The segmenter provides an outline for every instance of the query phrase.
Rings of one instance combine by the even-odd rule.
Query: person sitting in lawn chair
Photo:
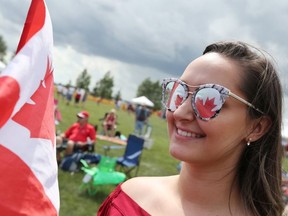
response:
[[[59,136],[58,136],[56,141],[57,145],[62,146],[66,141],[67,145],[65,152],[66,157],[67,156],[72,154],[73,152],[81,150],[82,151],[93,151],[96,138],[96,131],[93,125],[89,124],[88,121],[89,117],[89,113],[86,111],[82,111],[77,114],[77,122],[71,125],[66,131],[66,132]],[[57,159],[60,160],[60,152],[62,151],[57,151]]]
[[[107,115],[105,118],[103,123],[104,133],[105,136],[114,137],[115,133],[114,135],[115,131],[117,122],[116,110],[114,109],[112,109]]]

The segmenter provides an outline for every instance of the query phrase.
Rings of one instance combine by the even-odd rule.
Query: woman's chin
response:
[[[177,144],[172,144],[170,143],[169,151],[171,156],[178,160],[182,160],[186,157],[184,156],[187,155],[187,151],[185,155],[185,151],[181,147],[176,145]]]

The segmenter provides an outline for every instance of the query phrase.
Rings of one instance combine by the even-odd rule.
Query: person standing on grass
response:
[[[134,134],[142,136],[143,134],[143,130],[149,116],[149,113],[145,105],[140,105],[136,108],[135,113],[135,123]]]
[[[75,91],[75,87],[72,86],[68,84],[67,86],[66,101],[66,105],[70,105],[71,100],[72,102],[73,95]]]
[[[162,86],[162,101],[167,110],[166,114],[170,141],[170,154],[179,161],[183,161],[181,170],[179,175],[163,177],[141,177],[133,178],[120,185],[116,189],[102,204],[98,212],[100,216],[113,215],[158,215],[227,216],[281,216],[284,208],[281,190],[281,161],[283,154],[283,149],[281,145],[282,91],[278,75],[272,63],[263,52],[252,46],[242,42],[222,41],[207,46],[202,55],[190,63],[180,78],[164,79]]]

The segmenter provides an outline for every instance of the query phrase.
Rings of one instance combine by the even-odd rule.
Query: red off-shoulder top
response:
[[[106,199],[101,205],[98,211],[97,216],[151,216],[143,209],[130,197],[121,189],[121,184],[116,187],[116,188]]]

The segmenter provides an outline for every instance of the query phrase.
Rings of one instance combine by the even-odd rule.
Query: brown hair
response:
[[[278,216],[282,215],[284,208],[282,197],[281,184],[281,178],[282,174],[281,170],[282,164],[283,148],[281,144],[282,101],[282,91],[280,81],[274,66],[264,53],[258,49],[252,46],[242,42],[217,42],[206,47],[203,53],[216,52],[237,62],[243,70],[242,80],[240,89],[246,96],[248,101],[261,110],[272,119],[272,124],[269,130],[258,140],[245,149],[239,162],[237,177],[237,182],[241,192],[242,199],[247,208],[255,215],[260,216]],[[254,109],[248,108],[250,118],[261,118],[262,114]]]

